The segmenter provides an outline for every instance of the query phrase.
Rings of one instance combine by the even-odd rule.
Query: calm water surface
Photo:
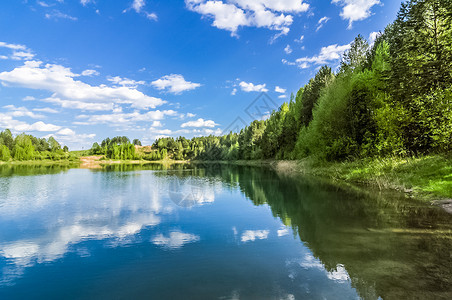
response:
[[[360,299],[452,299],[452,217],[441,210],[397,195],[342,187],[315,179],[286,177],[264,168],[214,165],[198,166],[181,165],[167,169],[158,165],[144,167],[116,166],[101,170],[67,169],[56,167],[0,167],[0,299]]]

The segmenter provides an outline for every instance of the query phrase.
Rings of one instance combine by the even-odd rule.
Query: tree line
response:
[[[90,155],[105,155],[106,158],[115,159],[125,160],[129,160],[138,158],[136,151],[135,146],[141,146],[141,142],[137,139],[133,140],[132,144],[127,136],[118,136],[111,139],[107,138],[102,141],[100,145],[96,142],[95,142],[90,150]]]
[[[9,129],[6,129],[0,133],[0,161],[5,161],[16,160],[20,161],[33,160],[60,160],[69,158],[69,150],[67,146],[62,147],[51,135],[48,139],[43,138],[39,138],[23,133],[14,137]]]
[[[450,152],[452,145],[452,0],[411,0],[402,4],[395,21],[386,27],[371,46],[360,34],[351,44],[349,50],[344,53],[340,66],[335,73],[328,65],[321,67],[313,78],[277,110],[273,111],[268,119],[254,121],[239,133],[232,133],[222,136],[197,137],[189,140],[183,137],[158,139],[152,147],[159,151],[166,149],[169,156],[176,159],[220,160],[255,159],[301,159],[309,156],[325,160],[340,160],[364,157],[396,155],[402,156]]]

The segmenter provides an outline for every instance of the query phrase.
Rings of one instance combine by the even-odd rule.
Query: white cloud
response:
[[[197,115],[192,113],[187,113],[186,116],[190,118],[194,117]]]
[[[45,14],[45,17],[48,19],[65,19],[73,21],[77,21],[78,20],[77,18],[66,14],[61,12],[62,11],[56,10],[54,10],[50,13]]]
[[[87,120],[84,125],[93,124],[109,124],[113,126],[121,126],[125,124],[132,124],[137,122],[141,122],[156,121],[163,120],[167,116],[173,116],[177,115],[177,112],[170,110],[165,110],[161,111],[157,110],[155,111],[149,111],[145,113],[141,113],[137,111],[130,113],[117,113],[97,115],[81,115],[77,118]]]
[[[291,54],[293,51],[291,47],[289,46],[291,45],[287,45],[284,49],[285,53],[287,54]]]
[[[96,136],[96,134],[92,133],[82,134],[78,134],[73,130],[68,128],[64,128],[54,133],[49,134],[45,136],[44,137],[44,138],[48,138],[52,135],[59,143],[67,145],[72,148],[77,147],[81,147],[81,145],[88,145],[93,142],[93,140]]]
[[[118,76],[114,76],[116,77],[110,77],[106,79],[116,85],[131,87],[136,88],[140,85],[144,85],[146,83],[143,81],[137,81],[130,79],[126,78],[122,78]]]
[[[369,35],[368,41],[369,39],[369,45],[372,46],[375,42],[378,37],[381,36],[381,32],[371,32]]]
[[[352,28],[352,22],[363,20],[367,18],[371,15],[371,9],[372,7],[381,3],[380,0],[332,0],[332,3],[338,4],[338,5],[342,6],[342,10],[340,16],[344,19],[349,21],[349,29]]]
[[[285,227],[282,228],[278,230],[277,229],[277,233],[278,237],[284,236],[289,234],[289,230]]]
[[[49,7],[52,6],[47,3],[42,1],[37,1],[37,4],[43,7]]]
[[[278,86],[275,87],[275,92],[280,93],[286,93],[286,89],[284,89]]]
[[[140,13],[144,14],[147,18],[151,20],[156,21],[158,20],[158,16],[154,13],[153,12],[151,13],[148,12],[143,9],[145,7],[146,3],[144,0],[134,0],[130,8],[123,11],[124,13],[128,11],[129,9],[133,9],[136,13],[140,14]]]
[[[350,277],[347,271],[343,265],[342,264],[338,264],[336,267],[336,270],[330,271],[332,272],[327,272],[327,277],[331,280],[339,282],[344,282],[349,280],[350,278]]]
[[[269,234],[269,230],[247,230],[242,234],[241,239],[242,242],[254,241],[257,239],[267,239]]]
[[[218,125],[212,120],[205,120],[201,118],[197,119],[199,120],[194,121],[190,121],[182,124],[181,126],[182,128],[191,127],[197,127],[195,128],[203,127],[207,127],[212,128]]]
[[[221,1],[208,0],[185,0],[188,9],[213,19],[213,26],[225,30],[230,31],[232,35],[236,35],[238,28],[242,26],[255,27],[262,27],[282,32],[278,36],[282,34],[287,34],[293,21],[293,16],[290,14],[295,14],[307,11],[309,9],[309,5],[301,0],[228,0]]]
[[[185,91],[193,90],[201,86],[201,84],[197,83],[190,82],[185,80],[183,76],[179,74],[173,74],[164,76],[159,79],[152,82],[150,84],[159,90],[166,90],[171,93],[175,94],[179,94]]]
[[[177,249],[182,247],[186,244],[196,242],[200,240],[200,237],[197,235],[185,233],[178,231],[173,231],[167,237],[161,234],[154,237],[154,238],[150,241],[156,245],[162,246],[166,248],[173,249]]]
[[[145,12],[145,16],[150,20],[157,21],[158,19],[158,18],[157,14],[153,13],[151,13]]]
[[[55,104],[61,106],[62,108],[77,109],[85,111],[97,111],[114,110],[116,106],[112,103],[103,103],[89,102],[74,100],[63,100],[60,98],[53,97],[49,97],[49,98],[42,99],[42,101]]]
[[[45,116],[33,113],[33,112],[24,107],[17,107],[13,105],[7,105],[2,107],[10,111],[6,114],[8,114],[13,117],[28,117],[36,119],[41,119],[45,118]]]
[[[295,39],[294,41],[298,43],[302,43],[304,39],[304,35],[301,35],[299,39]]]
[[[0,48],[6,48],[12,51],[12,53],[8,55],[1,55],[0,58],[2,59],[23,60],[31,60],[35,56],[26,46],[18,44],[11,44],[3,42],[0,42]]]
[[[39,121],[32,124],[26,123],[27,122],[17,120],[13,118],[13,113],[9,112],[4,113],[0,113],[0,128],[9,128],[12,132],[17,133],[34,131],[45,132],[49,132],[56,131],[61,129],[61,127],[53,124],[50,124]]]
[[[68,128],[66,128],[59,130],[56,134],[60,135],[64,135],[66,136],[71,135],[75,135],[75,132],[72,130]]]
[[[80,74],[83,76],[98,76],[99,74],[100,73],[96,70],[89,69],[85,70]]]
[[[266,84],[259,84],[255,85],[252,83],[248,83],[243,81],[239,83],[240,88],[241,86],[242,91],[249,92],[266,92],[269,90],[267,89],[266,88]]]
[[[0,42],[0,47],[5,48],[11,49],[14,50],[26,50],[27,48],[26,46],[17,44],[11,44],[3,42]]]
[[[322,47],[319,54],[315,56],[309,57],[305,57],[299,58],[295,61],[299,68],[303,69],[308,68],[313,64],[317,65],[321,65],[340,60],[343,53],[350,48],[350,44],[344,45],[340,45],[334,44],[326,47]],[[286,65],[287,64],[291,63],[286,61]]]
[[[152,122],[151,127],[155,127],[153,128],[158,127],[162,127],[163,126],[161,122],[159,121],[153,121],[153,124]]]
[[[318,20],[316,31],[319,31],[330,19],[331,18],[325,16]]]
[[[288,97],[285,95],[279,95],[278,98],[283,99]]]
[[[35,108],[31,110],[39,112],[52,113],[59,113],[59,111],[51,108],[46,107],[44,108]]]
[[[168,129],[160,129],[150,128],[152,132],[153,133],[155,134],[168,136],[174,133],[172,130]]]
[[[94,1],[93,0],[80,0],[80,3],[84,6],[85,6],[89,3]]]
[[[32,96],[27,96],[22,99],[24,101],[32,101],[36,100],[36,98]]]
[[[44,90],[53,93],[51,97],[44,100],[63,106],[61,107],[91,110],[108,110],[113,108],[115,104],[128,104],[136,108],[143,109],[154,108],[164,103],[162,99],[148,96],[132,87],[109,87],[105,85],[93,86],[75,79],[78,75],[71,72],[70,68],[67,68],[60,65],[50,64],[43,65],[41,61],[26,61],[23,66],[18,67],[9,72],[5,71],[0,73],[0,80],[3,85],[23,87],[31,89]]]
[[[132,8],[138,13],[140,13],[142,8],[145,6],[145,1],[143,0],[134,0],[132,4]]]

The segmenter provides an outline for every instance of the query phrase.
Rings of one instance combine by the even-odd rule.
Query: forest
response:
[[[442,0],[412,0],[402,4],[395,21],[386,28],[371,45],[361,36],[356,37],[348,51],[344,54],[337,72],[326,66],[321,67],[315,76],[292,97],[288,103],[284,103],[265,120],[256,120],[238,133],[231,133],[221,136],[196,137],[190,140],[183,137],[158,139],[152,147],[161,153],[164,149],[173,159],[209,160],[302,159],[308,157],[329,161],[337,161],[370,157],[407,156],[417,156],[429,154],[448,153],[452,146],[452,1]]]
[[[452,0],[411,0],[402,4],[395,21],[387,26],[372,44],[361,36],[357,36],[343,55],[340,66],[335,70],[328,66],[321,67],[313,78],[285,103],[271,113],[267,119],[254,121],[238,133],[231,132],[222,136],[163,138],[157,139],[149,150],[137,151],[142,144],[137,138],[132,142],[126,137],[107,138],[100,144],[94,143],[89,153],[93,155],[103,155],[107,158],[124,160],[139,159],[154,161],[165,159],[184,160],[260,160],[273,159],[300,160],[308,157],[321,161],[339,161],[375,157],[408,157],[449,153],[452,145]],[[8,129],[0,133],[0,160],[24,160],[61,159],[68,150],[60,145],[53,137],[39,139],[30,135],[20,134],[14,138]]]
[[[62,147],[51,135],[48,139],[43,138],[39,138],[23,133],[14,137],[9,129],[0,132],[0,161],[4,161],[6,162],[12,160],[20,161],[39,160],[59,160],[73,158],[69,153],[69,150],[67,146]]]

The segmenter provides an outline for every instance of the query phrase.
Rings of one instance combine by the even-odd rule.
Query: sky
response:
[[[87,149],[107,137],[128,136],[131,140],[137,138],[144,144],[152,144],[156,138],[167,136],[185,136],[218,135],[244,127],[254,119],[265,118],[272,109],[276,109],[311,78],[321,66],[326,64],[336,69],[340,62],[341,55],[359,33],[372,43],[378,33],[395,19],[401,1],[377,0],[172,0],[161,1],[140,0],[19,0],[0,2],[0,130],[8,128],[16,135],[24,132],[40,137],[54,136],[59,142],[73,150]]]

